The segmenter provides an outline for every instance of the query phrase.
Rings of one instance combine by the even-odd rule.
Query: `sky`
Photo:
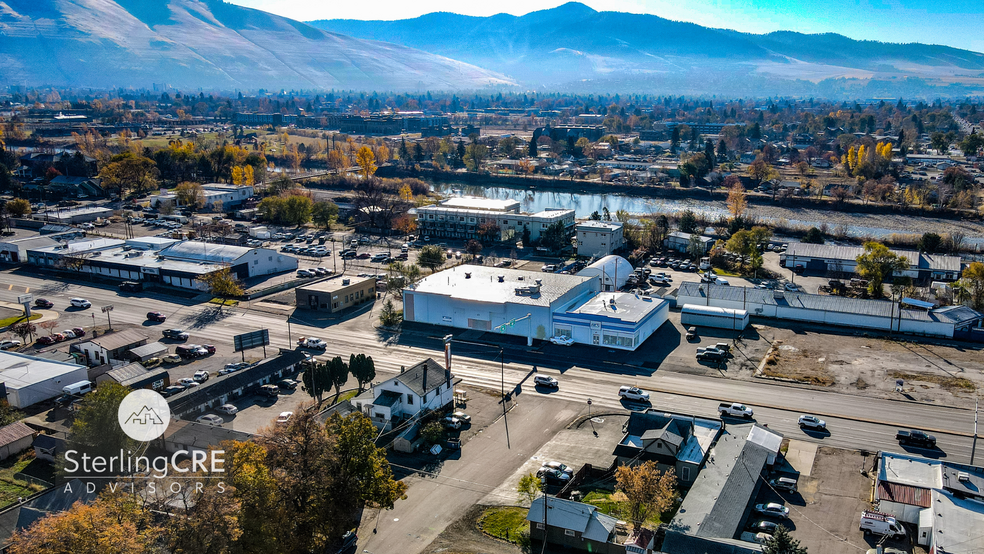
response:
[[[984,52],[984,1],[977,0],[584,0],[585,4],[596,10],[654,14],[669,19],[691,22],[710,27],[733,29],[746,32],[763,33],[779,30],[790,30],[808,33],[835,32],[855,39],[938,44]],[[259,9],[302,21],[321,19],[377,19],[390,20],[411,18],[435,11],[445,11],[477,16],[485,16],[503,13],[518,15],[559,6],[564,0],[500,0],[492,2],[437,0],[380,0],[368,5],[357,2],[314,0],[226,0],[232,3]]]

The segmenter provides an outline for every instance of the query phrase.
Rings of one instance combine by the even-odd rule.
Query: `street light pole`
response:
[[[107,316],[109,330],[112,331],[112,327],[110,313],[113,311],[114,307],[113,305],[102,306],[101,310],[104,314],[105,312]]]
[[[973,466],[976,452],[976,444],[978,436],[978,416],[979,398],[975,400],[975,412],[974,431],[970,464]]]

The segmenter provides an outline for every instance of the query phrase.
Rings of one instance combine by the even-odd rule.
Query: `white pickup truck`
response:
[[[753,410],[747,406],[737,403],[721,403],[718,407],[719,414],[723,416],[725,415],[733,417],[740,417],[749,419],[753,417]]]

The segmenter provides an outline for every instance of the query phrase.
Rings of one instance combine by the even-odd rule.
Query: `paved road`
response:
[[[899,449],[893,434],[898,427],[917,427],[936,433],[947,459],[969,461],[974,414],[971,410],[881,399],[759,382],[749,382],[680,373],[667,361],[656,371],[586,359],[582,346],[568,350],[550,345],[529,349],[521,344],[506,344],[505,389],[531,387],[531,366],[536,365],[545,373],[557,376],[562,385],[557,397],[582,403],[590,396],[599,408],[622,408],[616,397],[618,386],[629,383],[653,391],[654,407],[713,416],[718,401],[741,401],[755,407],[757,420],[783,432],[826,444],[857,448]],[[98,307],[113,303],[112,321],[141,325],[149,309],[160,310],[169,316],[167,326],[182,326],[194,336],[200,335],[215,343],[231,344],[233,335],[256,329],[269,328],[273,347],[291,347],[284,317],[249,309],[247,302],[235,309],[222,309],[152,292],[137,296],[119,294],[114,286],[92,286],[84,281],[66,284],[43,280],[31,273],[0,271],[0,301],[15,302],[18,295],[28,291],[53,301],[66,328],[75,325],[91,327],[93,313],[101,326],[106,319]],[[290,329],[293,340],[302,335],[323,337],[330,343],[325,355],[342,355],[363,352],[372,356],[382,378],[426,356],[440,358],[442,330],[404,332],[397,338],[370,328],[377,315],[369,310],[343,322],[315,322],[307,326],[294,317]],[[466,345],[455,348],[454,372],[468,382],[498,389],[501,380],[497,348]],[[826,437],[809,437],[797,429],[794,421],[800,412],[812,412],[828,420],[832,434]],[[94,304],[91,310],[65,311],[69,297],[84,296]]]

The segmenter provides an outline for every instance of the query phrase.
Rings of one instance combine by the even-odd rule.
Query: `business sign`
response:
[[[33,294],[26,294],[22,295],[19,295],[17,301],[18,304],[22,304],[29,303],[33,301]]]
[[[265,346],[270,344],[269,333],[269,329],[263,329],[261,330],[234,336],[234,350],[238,351]]]

